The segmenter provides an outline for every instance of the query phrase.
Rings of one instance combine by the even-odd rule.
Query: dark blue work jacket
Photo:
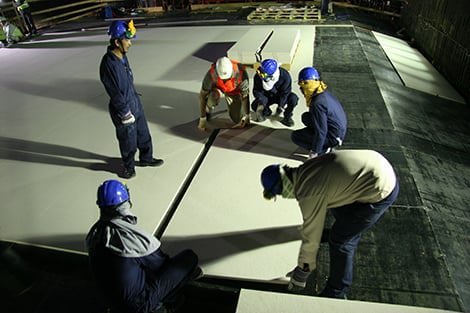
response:
[[[323,148],[327,139],[331,142],[334,142],[336,138],[340,138],[342,142],[346,134],[347,126],[347,117],[341,104],[337,98],[328,91],[326,89],[325,91],[312,97],[310,106],[309,107],[309,112],[312,119],[305,122],[306,126],[314,129],[314,136],[311,151],[320,152]]]
[[[120,60],[111,50],[108,46],[108,51],[102,58],[100,66],[100,78],[110,98],[109,105],[109,110],[114,122],[119,121],[127,114],[130,112],[137,118],[142,110],[142,104],[133,82],[133,75],[126,55]]]
[[[288,71],[283,68],[279,68],[280,72],[279,80],[276,82],[271,90],[267,91],[263,89],[262,80],[259,75],[254,75],[254,81],[253,92],[254,98],[266,97],[271,100],[270,102],[279,104],[280,106],[284,106],[286,103],[289,95],[292,91],[292,80],[290,75]]]

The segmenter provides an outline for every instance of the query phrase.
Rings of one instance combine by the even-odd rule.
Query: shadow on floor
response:
[[[60,145],[20,139],[0,136],[0,159],[12,160],[17,161],[55,165],[60,166],[85,168],[94,171],[103,171],[118,174],[121,172],[121,159],[109,157],[80,149]],[[101,162],[81,161],[83,160],[97,160]],[[74,160],[70,158],[80,159],[82,160]]]

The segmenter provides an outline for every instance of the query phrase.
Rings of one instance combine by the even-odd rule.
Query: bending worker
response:
[[[273,114],[270,105],[277,104],[276,114],[279,115],[284,111],[283,118],[280,122],[286,126],[290,127],[294,125],[294,122],[292,118],[294,108],[298,102],[298,96],[292,92],[292,80],[288,71],[280,67],[277,61],[273,59],[267,59],[262,61],[254,77],[254,83],[253,92],[254,100],[251,105],[252,110],[256,112],[256,121],[261,122],[265,120],[267,116]]]
[[[298,167],[294,168],[286,165],[269,165],[261,172],[261,180],[265,199],[271,199],[279,195],[285,198],[294,198],[298,201],[303,219],[301,234],[302,241],[298,258],[298,263],[291,275],[289,286],[289,290],[300,290],[305,288],[307,279],[312,272],[316,275],[318,249],[320,244],[326,216],[328,209],[333,214],[335,221],[329,233],[330,264],[328,283],[319,296],[335,298],[345,298],[353,279],[353,262],[355,253],[363,233],[379,221],[385,212],[397,198],[399,190],[397,179],[391,164],[378,152],[370,150],[339,150],[307,161]]]
[[[312,67],[306,67],[299,72],[298,78],[298,82],[300,89],[306,100],[308,111],[303,113],[301,117],[303,123],[306,127],[292,132],[291,137],[292,141],[299,146],[309,151],[309,159],[329,152],[336,147],[341,146],[344,140],[347,128],[347,118],[342,106],[338,99],[327,90],[327,86],[320,78],[318,71]]]
[[[220,57],[210,68],[203,79],[201,91],[199,95],[200,107],[200,117],[198,125],[199,130],[206,130],[206,121],[210,118],[210,114],[214,108],[222,99],[226,100],[230,117],[235,124],[234,128],[242,128],[246,126],[250,123],[249,108],[249,79],[245,68],[237,62],[233,61],[226,57]]]
[[[160,249],[160,243],[155,237],[141,229],[137,225],[137,218],[131,211],[132,205],[127,187],[116,180],[107,180],[100,185],[97,192],[97,204],[100,209],[100,218],[91,228],[86,238],[90,265],[95,280],[107,303],[111,308],[112,312],[127,313],[138,313],[163,312],[182,304],[181,292],[183,287],[190,281],[200,278],[203,274],[201,269],[198,265],[198,256],[191,250],[185,250],[171,258]]]
[[[123,21],[115,21],[111,23],[108,33],[110,36],[110,44],[107,49],[107,53],[103,56],[100,66],[100,78],[110,98],[108,106],[112,121],[115,127],[121,155],[124,166],[124,171],[120,176],[128,179],[136,176],[135,165],[144,167],[149,166],[154,167],[163,165],[164,160],[153,158],[153,148],[152,141],[144,111],[143,105],[137,92],[134,85],[134,77],[128,61],[127,54],[131,45],[131,39],[135,37],[136,30],[131,19],[129,22]],[[135,155],[139,149],[139,163],[135,164]]]

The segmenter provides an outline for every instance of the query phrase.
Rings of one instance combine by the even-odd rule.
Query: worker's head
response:
[[[305,67],[299,72],[298,77],[298,84],[303,95],[307,98],[311,97],[312,94],[321,92],[327,87],[321,80],[319,72],[313,67]]]
[[[307,81],[312,80],[318,81],[320,80],[320,76],[318,71],[315,68],[311,67],[305,67],[299,72],[298,77],[298,79],[299,83],[303,81]]]
[[[97,199],[96,204],[103,210],[113,210],[122,204],[126,202],[130,202],[130,196],[129,191],[126,185],[117,180],[106,180],[98,187],[97,194]]]
[[[265,59],[267,60],[263,60],[257,70],[257,74],[265,81],[273,80],[275,74],[279,67],[277,61],[273,59]]]
[[[223,80],[229,79],[232,77],[233,71],[233,65],[229,58],[225,57],[220,57],[216,62],[216,71],[219,78]]]
[[[110,43],[112,47],[120,50],[122,54],[127,53],[129,48],[131,45],[131,39],[136,38],[136,29],[134,25],[133,20],[125,21],[120,20],[118,21],[113,21],[109,27],[108,32],[110,36]]]
[[[265,199],[269,200],[274,198],[278,195],[282,195],[282,188],[281,169],[279,163],[274,165],[270,165],[264,168],[261,174],[261,183],[264,189],[263,191],[263,195]]]

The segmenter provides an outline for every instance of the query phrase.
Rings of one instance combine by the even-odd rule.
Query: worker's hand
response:
[[[206,117],[200,117],[198,125],[198,129],[202,131],[206,131],[207,129],[206,125],[207,119]]]
[[[243,116],[239,123],[233,126],[232,128],[243,128],[249,125],[250,123],[250,118],[249,114],[247,114]]]
[[[121,121],[123,125],[127,125],[131,124],[135,122],[135,118],[133,114],[130,112],[124,116],[121,120]]]
[[[305,270],[298,266],[293,270],[286,275],[290,277],[290,281],[288,285],[288,290],[293,292],[300,291],[304,289],[306,285],[307,279],[310,274],[310,270]]]

